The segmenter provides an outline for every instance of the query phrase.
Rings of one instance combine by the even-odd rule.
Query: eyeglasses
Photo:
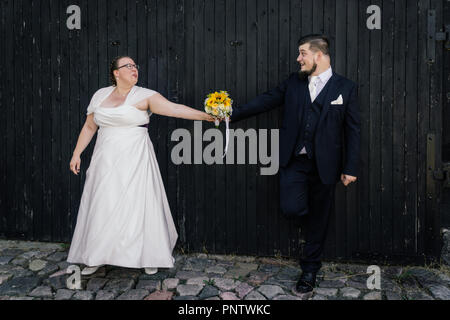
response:
[[[135,69],[139,70],[139,65],[133,64],[127,63],[129,64],[126,64],[117,68],[117,70],[121,68],[125,67],[130,70],[133,68],[137,68]]]

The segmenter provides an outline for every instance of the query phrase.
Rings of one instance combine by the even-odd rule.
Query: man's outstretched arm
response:
[[[231,122],[237,122],[246,119],[250,117],[270,110],[280,106],[284,104],[285,96],[287,85],[289,78],[288,78],[275,88],[268,91],[256,97],[246,104],[237,107],[233,107],[233,112],[231,118]]]

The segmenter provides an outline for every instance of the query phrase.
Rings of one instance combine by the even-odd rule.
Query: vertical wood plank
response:
[[[380,253],[384,250],[381,244],[382,237],[381,224],[381,214],[380,210],[381,206],[380,199],[381,201],[381,152],[382,148],[381,141],[381,105],[380,96],[381,92],[382,58],[381,54],[382,46],[381,30],[370,30],[370,63],[369,67],[370,77],[370,102],[369,143],[371,147],[369,150],[369,180],[370,178],[369,189],[370,197],[369,199],[371,228],[370,233],[370,238],[371,250],[376,253]],[[381,1],[372,1],[371,4],[382,7]]]
[[[399,253],[404,251],[404,220],[403,216],[406,214],[405,209],[405,185],[403,181],[405,174],[404,160],[405,126],[405,72],[405,57],[404,50],[406,43],[406,21],[405,17],[406,7],[404,1],[399,1],[395,3],[395,28],[394,51],[394,73],[395,77],[394,86],[394,111],[393,120],[395,124],[393,135],[393,154],[394,172],[393,170],[394,186],[393,190],[394,194],[393,205],[394,215],[394,253]]]
[[[360,87],[358,80],[358,72],[359,60],[358,49],[359,51],[358,37],[359,31],[358,4],[358,0],[347,0],[347,25],[346,29],[347,35],[347,48],[346,63],[347,77],[351,80],[357,83],[358,87]],[[347,257],[353,257],[357,251],[359,242],[358,237],[360,233],[358,229],[359,224],[360,208],[359,196],[360,190],[363,186],[361,179],[361,174],[359,173],[358,179],[354,185],[350,185],[346,192],[347,224],[347,235],[346,239],[347,243]],[[358,98],[361,102],[361,92],[358,90]],[[362,163],[360,163],[360,173],[362,170]],[[361,112],[362,105],[360,103],[359,107]]]
[[[418,232],[417,237],[418,248],[416,253],[421,254],[425,253],[426,248],[425,243],[427,240],[427,195],[426,183],[427,171],[427,137],[429,122],[429,116],[430,80],[430,69],[428,65],[427,47],[428,31],[428,18],[429,0],[418,0],[418,72],[417,85],[420,90],[418,97],[418,110],[417,114],[418,124],[417,122],[418,130],[417,142],[418,148],[417,152],[418,171],[417,175],[418,179],[418,197],[417,201],[418,219],[416,223],[416,227]]]
[[[405,54],[406,56],[406,101],[407,110],[405,112],[405,195],[405,211],[406,211],[404,223],[406,225],[405,232],[405,253],[412,255],[416,254],[417,250],[416,234],[417,206],[417,139],[418,135],[417,126],[417,116],[418,108],[417,101],[418,97],[417,76],[417,60],[418,52],[417,33],[418,29],[417,24],[417,14],[418,10],[417,1],[407,1],[407,8],[406,26],[407,30],[406,47],[408,49]]]
[[[361,109],[360,115],[361,119],[361,157],[362,161],[360,185],[360,194],[361,204],[359,218],[359,252],[370,252],[370,208],[369,203],[370,199],[369,188],[369,151],[370,147],[369,138],[370,105],[369,102],[370,90],[369,83],[370,79],[369,64],[370,62],[369,32],[364,23],[364,18],[359,23],[360,27],[358,30],[358,42],[359,46],[358,55],[358,68],[359,102]],[[366,9],[370,4],[368,0],[358,1],[358,11],[360,17],[366,17]]]
[[[332,28],[329,22],[328,27],[336,31],[328,35],[332,36],[334,33],[334,46],[335,50],[334,59],[335,62],[332,61],[332,66],[336,73],[346,76],[347,60],[348,53],[347,52],[347,1],[341,1],[335,5],[335,15],[331,18],[336,21]],[[342,183],[338,183],[335,192],[335,202],[334,223],[330,222],[335,228],[336,238],[336,257],[341,258],[348,255],[346,239],[347,237],[347,216],[348,208],[346,202],[346,197],[347,191],[351,188],[345,188]],[[326,16],[330,17],[330,13]],[[330,32],[331,30],[326,31]]]
[[[234,253],[240,241],[240,235],[237,231],[238,227],[237,218],[243,214],[237,210],[238,205],[237,202],[236,186],[238,185],[239,178],[237,175],[237,166],[235,165],[226,165],[227,198],[226,211],[227,219],[226,224],[227,236],[226,253]],[[236,0],[228,0],[225,2],[226,8],[226,76],[226,87],[230,94],[235,106],[237,99],[236,95],[237,91],[236,83],[238,75],[237,73],[236,52],[236,47],[231,45],[232,42],[236,40]],[[234,127],[234,125],[230,123],[230,127]]]
[[[392,136],[393,128],[393,83],[394,75],[393,71],[394,23],[395,17],[385,13],[394,12],[394,0],[383,0],[382,9],[385,14],[382,15],[382,44],[382,73],[381,116],[381,173],[381,194],[382,232],[381,237],[383,252],[388,255],[392,255],[393,243],[393,169],[393,140]]]

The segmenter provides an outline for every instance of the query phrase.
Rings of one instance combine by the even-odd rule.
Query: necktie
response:
[[[311,97],[311,101],[313,102],[315,100],[317,92],[317,87],[319,79],[319,77],[317,76],[312,76],[310,80],[309,87],[309,89]]]

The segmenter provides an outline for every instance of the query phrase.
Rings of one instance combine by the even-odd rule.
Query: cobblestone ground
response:
[[[292,291],[301,272],[296,260],[222,255],[192,254],[185,255],[175,254],[176,266],[170,269],[161,269],[154,275],[146,275],[143,269],[136,269],[105,265],[91,276],[81,276],[82,290],[67,290],[66,279],[71,276],[66,273],[68,248],[65,244],[35,242],[0,240],[0,300],[171,300],[297,300],[301,299],[322,300],[450,300],[450,277],[444,268],[437,269],[418,267],[381,266],[381,290],[368,290],[366,281],[370,275],[366,273],[368,265],[335,263],[323,263],[323,267],[319,273],[316,287],[310,296],[297,297]]]

